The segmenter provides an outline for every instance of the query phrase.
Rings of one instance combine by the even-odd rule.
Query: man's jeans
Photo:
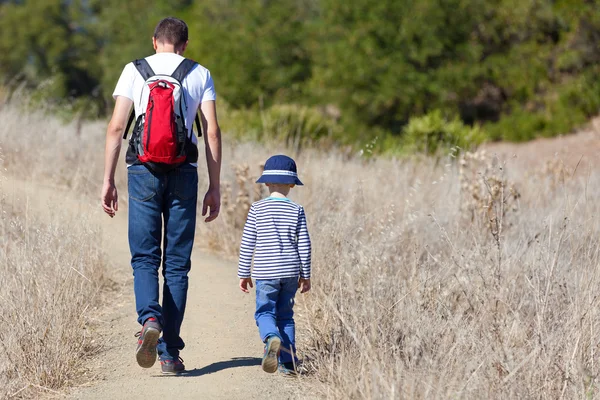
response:
[[[179,335],[185,309],[188,286],[188,275],[191,265],[190,260],[195,233],[198,178],[196,167],[186,164],[167,173],[158,173],[152,172],[142,165],[134,165],[128,168],[129,206],[129,241],[134,279],[134,288],[138,321],[141,325],[150,317],[156,317],[163,327],[163,337],[159,340],[158,353],[161,359],[177,359],[185,344]],[[162,307],[159,301],[158,271],[162,260],[162,272],[164,279]],[[164,221],[164,236],[162,235]]]
[[[293,317],[293,311],[294,299],[298,286],[298,277],[293,278],[288,278],[265,280],[256,280],[256,307],[255,318],[261,339],[264,343],[268,336],[275,335],[281,339],[281,350],[279,360],[280,363],[292,362],[292,355],[297,362],[296,354],[295,339],[295,325]]]

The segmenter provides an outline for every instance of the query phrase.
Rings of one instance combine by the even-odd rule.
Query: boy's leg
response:
[[[180,329],[183,321],[186,304],[188,287],[188,276],[191,266],[191,256],[195,233],[198,181],[197,168],[189,165],[183,165],[168,174],[167,192],[163,210],[165,229],[163,249],[163,274],[164,278],[163,295],[163,336],[159,343],[158,352],[161,359],[178,362],[180,350],[184,349],[184,342],[180,336]]]
[[[278,329],[282,340],[279,360],[281,364],[293,362],[297,362],[295,342],[295,323],[293,317],[294,298],[298,288],[298,278],[287,278],[282,280],[281,290],[277,304],[277,315],[276,320]]]
[[[256,307],[255,318],[261,339],[264,343],[268,337],[273,335],[281,338],[276,321],[276,306],[280,290],[280,279],[274,279],[272,280],[256,280]]]
[[[129,202],[128,217],[129,221],[128,234],[134,278],[134,289],[138,321],[142,326],[149,317],[155,317],[162,325],[162,309],[159,303],[158,272],[161,260],[161,252],[160,245],[162,234],[162,199],[161,180],[142,165],[135,165],[128,168],[128,180]]]
[[[276,324],[276,306],[281,286],[279,278],[272,280],[256,280],[256,308],[255,317],[261,339],[265,344],[265,350],[261,364],[262,368],[265,372],[272,373],[276,372],[278,367],[278,356],[280,349],[281,341],[281,337]]]

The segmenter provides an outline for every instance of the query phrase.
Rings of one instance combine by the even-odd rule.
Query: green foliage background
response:
[[[359,144],[372,143],[376,135],[380,147],[417,144],[409,121],[420,118],[435,130],[423,135],[435,138],[440,120],[451,124],[449,137],[478,138],[520,140],[566,133],[600,111],[600,2],[593,0],[220,0],[209,1],[159,0],[150,3],[140,0],[25,0],[0,2],[0,83],[9,90],[26,85],[41,102],[54,105],[73,104],[88,117],[101,117],[111,110],[111,93],[125,63],[152,53],[150,39],[155,25],[163,16],[172,15],[186,19],[191,30],[187,55],[210,69],[227,112],[225,123],[240,136],[293,138],[296,143],[318,140]],[[299,127],[313,126],[300,141]]]

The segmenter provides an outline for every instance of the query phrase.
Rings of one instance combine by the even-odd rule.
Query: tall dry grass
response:
[[[86,123],[80,130],[78,122],[66,124],[57,118],[49,116],[42,110],[26,110],[18,100],[11,103],[0,105],[0,144],[4,153],[3,168],[9,174],[24,180],[32,180],[62,187],[85,196],[97,198],[102,182],[104,144],[103,131],[107,125],[103,122]]]
[[[315,242],[324,244],[315,249],[316,294],[307,305],[308,338],[305,343],[320,377],[329,384],[322,389],[331,398],[535,398],[586,397],[597,392],[597,292],[599,282],[597,204],[598,176],[576,179],[552,191],[543,179],[527,178],[524,170],[513,174],[515,181],[504,180],[498,165],[482,176],[475,174],[461,188],[461,173],[455,163],[441,170],[424,163],[417,170],[413,164],[401,165],[378,161],[372,165],[360,167],[361,175],[376,178],[337,186],[342,195],[332,201],[341,207],[333,214],[319,208],[313,209]],[[346,176],[340,167],[327,176]]]
[[[316,380],[319,393],[327,398],[385,399],[408,398],[590,398],[598,397],[599,303],[600,271],[599,216],[600,176],[589,164],[576,171],[567,169],[559,159],[542,160],[526,168],[511,160],[500,160],[486,153],[455,155],[442,160],[424,159],[396,160],[348,158],[339,154],[307,151],[296,156],[304,186],[292,190],[291,197],[306,207],[313,244],[314,291],[300,302],[298,330],[299,348]],[[231,149],[230,159],[237,167],[225,167],[225,179],[238,194],[224,206],[240,210],[222,219],[221,230],[203,232],[224,250],[236,249],[247,207],[256,190],[245,172],[248,165],[254,178],[260,174],[260,164],[275,151],[245,144]]]
[[[544,159],[525,168],[512,160],[496,160],[493,155],[480,153],[437,159],[367,159],[331,151],[306,150],[295,156],[305,186],[292,189],[291,197],[306,208],[313,245],[313,291],[301,299],[297,312],[299,348],[313,376],[302,382],[313,386],[309,393],[329,398],[598,398],[598,289],[600,282],[599,210],[600,176],[591,166],[569,171],[557,158]],[[223,170],[223,211],[216,223],[198,225],[197,243],[235,258],[248,205],[264,194],[253,182],[266,158],[285,149],[263,145],[226,143]],[[61,179],[74,188],[92,181],[90,193],[100,189],[104,124],[84,125],[82,137],[74,139],[70,128],[56,127],[53,139],[41,143],[49,149],[64,147],[66,156],[54,161],[54,169],[35,172],[54,180]],[[30,123],[34,130],[54,129],[55,121],[39,119]],[[27,140],[13,133],[8,143],[20,147]],[[12,148],[6,165],[21,165]],[[206,186],[206,172],[201,159],[200,187]],[[124,184],[120,183],[121,199],[126,198]],[[72,171],[82,171],[75,179]]]
[[[93,319],[99,305],[99,291],[105,283],[106,264],[99,244],[100,230],[92,216],[77,214],[78,205],[86,202],[86,183],[90,178],[86,164],[73,162],[77,157],[84,158],[77,147],[72,145],[63,131],[65,127],[53,119],[37,114],[30,115],[10,107],[0,110],[0,261],[0,398],[37,398],[43,395],[60,393],[65,387],[82,382],[86,379],[86,364],[102,345],[92,340],[90,329],[99,322]],[[58,191],[62,195],[50,200]]]
[[[58,212],[56,221],[47,223],[17,207],[3,203],[0,207],[3,217],[0,223],[0,272],[3,281],[0,287],[0,397],[21,398],[36,397],[41,393],[51,393],[73,384],[82,382],[81,375],[85,370],[85,364],[101,345],[92,341],[88,332],[94,313],[97,308],[98,290],[103,285],[105,265],[97,244],[99,232],[92,225],[84,224],[85,218],[69,218],[65,212]]]

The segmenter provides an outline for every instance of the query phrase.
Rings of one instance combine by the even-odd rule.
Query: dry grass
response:
[[[321,378],[328,383],[323,390],[332,398],[535,398],[584,397],[597,392],[595,357],[598,325],[596,289],[599,285],[597,203],[599,180],[595,176],[553,189],[540,181],[516,179],[517,193],[497,164],[493,175],[474,176],[468,185],[460,186],[462,176],[454,164],[443,170],[381,162],[363,168],[363,174],[376,176],[379,171],[387,171],[387,177],[352,185],[357,197],[348,192],[338,200],[342,208],[333,215],[312,209],[314,239],[324,246],[316,249],[316,294],[307,306],[310,336],[306,344]]]
[[[298,305],[300,349],[313,373],[311,392],[330,398],[598,398],[598,289],[600,282],[599,212],[600,176],[590,167],[573,170],[562,167],[560,159],[539,159],[534,168],[514,167],[516,163],[480,153],[442,160],[367,160],[331,152],[307,151],[295,155],[305,186],[292,190],[291,196],[306,208],[314,250],[314,289]],[[234,258],[249,202],[263,195],[253,183],[265,159],[281,149],[250,144],[225,144],[223,174],[223,212],[216,224],[199,223],[198,242]],[[85,185],[86,179],[71,177],[70,171],[95,170],[94,179],[101,179],[102,124],[84,127],[85,150],[68,148],[68,156],[56,163],[56,177],[75,187]],[[206,184],[205,168],[200,167],[201,188]],[[53,139],[46,144],[50,148],[62,139]],[[21,165],[13,156],[7,165]],[[54,126],[52,121],[35,127]],[[120,187],[123,200],[125,187]]]
[[[102,131],[106,128],[106,124],[102,122],[87,124],[83,127],[81,134],[77,134],[77,122],[65,125],[59,120],[37,111],[27,113],[14,104],[0,105],[0,145],[4,152],[4,169],[11,175],[16,175],[21,179],[46,182],[63,187],[84,195],[98,197],[102,181],[104,144]]]
[[[86,362],[100,344],[91,342],[88,331],[98,289],[103,281],[104,264],[97,245],[98,231],[73,218],[69,219],[65,214],[58,214],[59,222],[43,224],[36,217],[28,216],[22,211],[3,204],[0,208],[4,215],[0,224],[0,274],[2,278],[0,289],[0,352],[2,360],[0,364],[0,398],[7,394],[17,398],[37,396],[40,392],[52,392],[81,381],[80,375]]]
[[[52,129],[60,130],[60,124],[52,120],[42,123],[40,115],[29,118],[7,109],[0,111],[0,158],[0,216],[0,398],[37,398],[42,395],[59,393],[62,389],[87,379],[85,364],[101,345],[91,340],[89,331],[97,304],[99,290],[104,283],[105,264],[98,243],[100,230],[88,216],[74,213],[77,208],[67,199],[63,199],[62,204],[46,204],[50,190],[39,187],[45,180],[54,180],[67,194],[66,185],[82,184],[89,176],[73,162],[69,153],[74,154],[76,149],[66,145],[63,152],[57,145],[63,143],[64,135],[54,135]],[[8,173],[27,189],[15,188],[14,180],[6,180]],[[28,126],[29,132],[19,131],[17,126]],[[82,195],[76,203],[85,201]]]
[[[296,156],[305,187],[292,190],[291,196],[306,207],[314,249],[314,291],[300,304],[299,346],[318,382],[319,393],[328,398],[593,398],[598,396],[598,338],[599,325],[597,288],[600,284],[599,214],[600,178],[594,169],[567,171],[559,159],[539,160],[539,165],[531,170],[511,170],[511,160],[499,160],[483,152],[440,161],[429,160],[374,160],[348,159],[340,155],[308,151]],[[256,177],[260,172],[259,166],[273,151],[246,144],[231,150],[231,160],[244,160]],[[217,240],[233,240],[218,247],[232,249],[239,241],[245,207],[240,207],[236,218],[222,221]],[[238,195],[246,205],[254,188],[234,184],[241,174],[225,167],[225,178],[235,189],[246,187],[245,194]],[[206,230],[205,237],[217,234]]]

